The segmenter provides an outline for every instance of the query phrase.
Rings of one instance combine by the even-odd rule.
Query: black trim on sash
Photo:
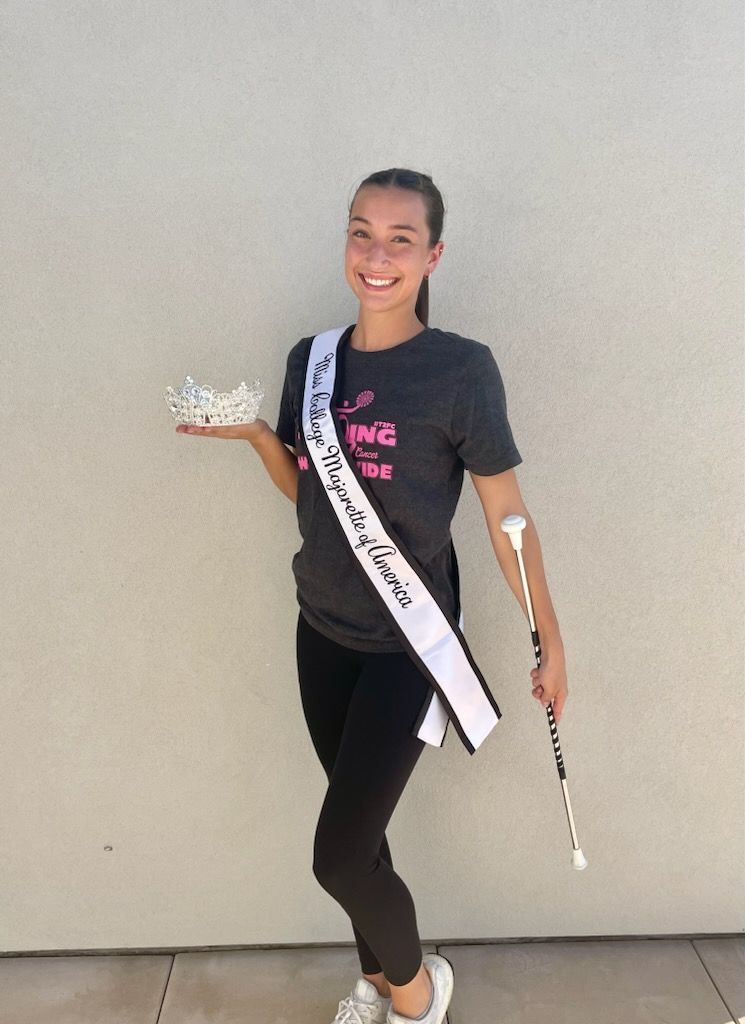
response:
[[[453,540],[451,536],[451,549],[453,568],[453,579],[456,602],[456,606],[458,610],[458,616],[460,613],[461,606],[460,595],[460,581],[459,568]]]
[[[340,452],[387,532],[412,570],[431,594],[455,635],[498,720],[502,717],[500,709],[472,655],[458,624],[448,610],[442,607],[438,598],[432,591],[431,581],[392,527],[384,510],[370,489],[349,451],[345,438],[345,433],[338,420],[336,406],[344,375],[344,350],[355,325],[351,325],[340,336],[336,346],[334,387],[329,403],[329,410],[337,437]],[[465,733],[452,706],[435,678],[408,639],[404,631],[373,584],[354,552],[350,550],[350,555],[369,591],[414,662],[437,693],[463,744],[472,756],[476,750]],[[309,346],[303,371],[303,387],[299,408],[302,433],[306,444],[303,413],[308,375],[308,364],[315,336]],[[350,545],[343,526],[332,508],[331,515],[345,544]],[[413,731],[417,733],[431,702],[431,698],[425,701]],[[308,459],[326,496],[331,501],[310,452]]]
[[[435,694],[435,689],[433,685],[423,704],[418,715],[412,730],[413,735],[417,734],[429,710]],[[441,748],[443,747],[448,727],[453,719],[448,716],[442,736],[442,740],[437,746]],[[466,748],[469,749],[469,744],[466,743]],[[417,662],[417,667],[421,667]],[[473,750],[468,751],[473,754]],[[437,690],[439,696],[439,687]],[[430,673],[427,673],[428,678]]]
[[[453,570],[453,575],[452,577],[454,589],[456,608],[456,617],[459,621],[461,612],[460,591],[460,581],[459,568],[454,543],[451,536],[451,554]],[[414,726],[414,733],[418,732],[429,710],[435,692],[432,688],[421,709]],[[443,747],[447,734],[447,730],[452,720],[448,717],[443,734],[442,740],[438,747]]]

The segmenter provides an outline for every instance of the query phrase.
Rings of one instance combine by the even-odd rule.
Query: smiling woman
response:
[[[385,830],[425,746],[442,747],[449,721],[471,754],[486,737],[501,715],[464,637],[458,565],[450,529],[467,469],[477,490],[498,561],[521,606],[522,593],[509,538],[495,525],[508,511],[527,518],[522,557],[530,581],[543,655],[539,672],[529,680],[536,702],[553,701],[557,724],[567,692],[562,643],[545,582],[537,535],[519,490],[515,469],[522,461],[508,420],[506,392],[495,356],[488,344],[429,324],[429,280],[443,256],[444,202],[430,175],[401,167],[371,173],[357,188],[347,211],[343,272],[359,307],[354,324],[301,338],[288,352],[276,430],[263,421],[236,427],[201,427],[189,432],[247,439],[262,459],[272,480],[296,505],[301,544],[292,559],[298,605],[295,645],[299,694],[310,740],[328,781],[313,840],[313,874],[348,915],[362,972],[350,994],[341,1000],[336,1021],[363,1020],[368,1024],[443,1024],[455,981],[450,963],[438,954],[422,954],[415,907],[409,888],[394,867]]]
[[[351,341],[352,348],[366,349],[383,348],[420,330],[428,318],[428,281],[444,251],[444,245],[440,238],[444,219],[444,205],[440,192],[428,176],[404,168],[370,174],[359,186],[350,206],[346,233],[345,270],[347,281],[359,300],[375,295],[375,305],[364,302]]]

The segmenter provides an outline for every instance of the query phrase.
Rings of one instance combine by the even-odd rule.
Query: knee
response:
[[[317,832],[314,844],[312,871],[321,886],[330,893],[341,894],[348,890],[353,890],[358,883],[360,876],[366,872],[365,861],[350,851],[350,846],[340,837],[324,837],[323,832]]]
[[[323,888],[330,892],[340,891],[349,881],[350,865],[341,854],[338,846],[323,842],[316,841],[314,848],[312,870],[316,879]]]

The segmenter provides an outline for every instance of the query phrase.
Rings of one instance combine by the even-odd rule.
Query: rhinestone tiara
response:
[[[249,387],[243,380],[237,389],[230,392],[217,393],[208,385],[197,385],[191,376],[186,376],[181,388],[175,389],[169,386],[162,394],[175,420],[184,424],[236,424],[253,422],[257,418],[260,405],[264,395],[263,383],[257,378]]]

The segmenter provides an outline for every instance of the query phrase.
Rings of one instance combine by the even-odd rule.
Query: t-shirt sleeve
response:
[[[296,425],[291,381],[290,356],[288,356],[283,387],[275,432],[284,443],[294,447],[297,441],[296,434]]]
[[[451,442],[466,468],[478,475],[491,475],[500,473],[521,463],[522,458],[515,444],[508,418],[505,390],[499,369],[491,349],[485,345],[481,345],[469,365],[457,388],[453,405],[451,427]]]

